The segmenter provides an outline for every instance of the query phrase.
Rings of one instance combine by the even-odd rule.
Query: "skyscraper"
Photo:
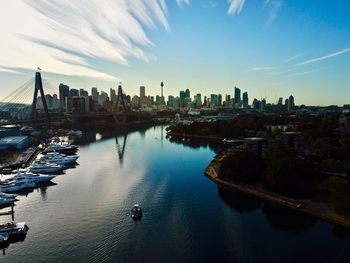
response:
[[[278,105],[280,106],[283,105],[283,99],[281,96],[278,101]]]
[[[110,89],[110,100],[113,104],[114,103],[117,101],[116,90],[111,88]]]
[[[62,82],[59,86],[59,91],[60,107],[62,109],[66,109],[66,102],[68,99],[70,94],[69,91],[69,86],[65,85]]]
[[[85,89],[80,89],[79,91],[79,95],[83,97],[88,97],[88,91],[84,90]]]
[[[191,90],[187,89],[185,91],[185,96],[186,98],[190,98],[190,91]]]
[[[288,100],[288,105],[287,103],[288,107],[288,111],[290,111],[294,110],[295,105],[294,100],[294,98],[291,94]]]
[[[99,93],[96,87],[93,87],[91,90],[91,94],[94,101],[97,102],[98,101]]]
[[[70,89],[70,98],[77,97],[79,97],[79,90],[77,89]]]
[[[241,102],[241,90],[237,87],[235,87],[234,92],[234,102],[236,107],[240,108]]]
[[[185,91],[180,91],[179,98],[179,105],[180,103],[179,107],[182,108],[184,107],[186,95]]]
[[[141,99],[145,98],[145,86],[140,86],[140,97]]]
[[[248,108],[249,102],[248,93],[246,92],[244,92],[242,96],[242,100],[243,108]]]

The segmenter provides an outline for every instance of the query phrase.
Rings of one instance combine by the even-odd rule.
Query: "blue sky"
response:
[[[120,0],[120,3],[111,5],[109,0],[101,0],[99,9],[93,6],[93,0],[89,5],[79,6],[84,1],[68,0],[72,6],[65,6],[58,0],[47,1],[39,0],[34,4],[26,0],[13,0],[15,4],[2,4],[0,15],[0,32],[8,40],[0,44],[0,76],[1,82],[0,99],[33,76],[32,70],[39,66],[44,69],[45,78],[55,85],[63,82],[75,88],[90,88],[95,85],[103,91],[115,86],[118,80],[122,81],[125,91],[130,94],[138,94],[139,85],[146,85],[146,93],[158,95],[160,80],[165,82],[165,94],[178,95],[179,90],[189,88],[193,94],[200,93],[207,95],[213,93],[232,94],[234,85],[248,92],[250,98],[265,98],[273,103],[280,97],[295,96],[297,104],[325,105],[350,103],[350,17],[350,3],[340,0],[331,1],[309,0],[210,0],[175,1],[153,0]],[[52,17],[56,9],[64,10],[64,15]],[[16,8],[16,14],[7,18],[5,13],[11,13],[11,8]],[[94,21],[89,25],[89,19]]]

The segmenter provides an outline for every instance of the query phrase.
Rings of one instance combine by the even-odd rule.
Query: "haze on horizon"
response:
[[[200,93],[207,95],[213,93],[232,94],[235,85],[248,92],[250,99],[266,97],[269,102],[276,102],[279,97],[286,97],[293,94],[297,104],[322,105],[350,103],[350,77],[348,73],[350,68],[350,3],[341,0],[327,1],[311,0],[307,1],[299,0],[202,0],[119,0],[82,1],[76,0],[13,0],[0,3],[0,80],[0,99],[28,80],[38,66],[42,68],[46,79],[56,86],[62,82],[74,88],[84,88],[88,90],[95,86],[102,90],[116,87],[120,80],[128,94],[138,94],[139,85],[145,85],[147,94],[159,94],[159,81],[165,81],[165,95],[178,95],[179,90],[189,88],[193,94]]]

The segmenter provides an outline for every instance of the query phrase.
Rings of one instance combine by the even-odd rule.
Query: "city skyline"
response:
[[[98,23],[95,34],[89,37],[85,33],[91,31],[91,24],[87,23],[86,16],[96,5],[92,3],[86,6],[80,17],[64,3],[55,3],[55,7],[47,5],[44,0],[33,3],[22,1],[14,1],[1,8],[1,20],[3,26],[11,22],[12,27],[2,26],[0,31],[5,38],[1,44],[0,75],[1,81],[0,98],[4,97],[31,77],[34,69],[38,66],[42,68],[46,78],[57,87],[62,81],[72,87],[88,89],[94,86],[107,92],[121,80],[128,94],[138,94],[138,86],[146,86],[150,94],[160,94],[159,82],[164,81],[164,96],[177,94],[179,90],[189,89],[195,94],[230,94],[233,86],[250,91],[250,98],[267,98],[267,101],[275,102],[281,97],[285,98],[292,94],[298,98],[298,104],[316,105],[347,104],[350,100],[348,89],[349,78],[346,72],[350,65],[349,21],[347,15],[350,5],[341,1],[330,2],[308,1],[296,1],[290,2],[278,0],[262,1],[233,1],[228,4],[224,1],[170,1],[140,2],[138,6],[126,1],[111,4],[110,1],[103,1],[92,16]],[[73,38],[64,29],[65,23],[64,18],[82,27],[82,34]],[[58,32],[68,38],[62,40],[46,27],[55,22]],[[130,28],[138,30],[130,32],[123,27],[117,27],[116,22],[127,21]],[[120,15],[116,20],[106,21],[98,14],[104,13],[108,19],[116,13]],[[58,8],[62,8],[60,15],[48,18]],[[94,48],[82,44],[81,40],[86,40],[87,44],[96,44]],[[99,42],[101,38],[107,36],[106,42]],[[33,22],[23,27],[25,21]],[[71,27],[72,33],[78,27]],[[110,10],[106,10],[106,6],[111,6]],[[20,12],[11,12],[15,8]],[[125,40],[124,45],[118,42]]]

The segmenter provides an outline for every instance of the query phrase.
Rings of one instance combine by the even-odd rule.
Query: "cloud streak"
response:
[[[5,3],[0,3],[0,33],[2,37],[0,44],[0,68],[8,70],[27,69],[34,69],[38,66],[42,67],[45,71],[59,74],[91,77],[104,79],[113,81],[118,79],[115,73],[109,74],[100,69],[96,68],[92,61],[108,61],[118,64],[127,65],[131,57],[146,61],[150,58],[144,50],[153,44],[146,34],[146,28],[154,29],[159,25],[168,30],[167,12],[165,0],[120,0],[116,1],[110,0],[101,0],[97,1],[89,0],[84,1],[66,0],[38,0],[34,1],[28,0],[12,0]]]
[[[229,8],[227,12],[230,15],[240,14],[244,6],[245,2],[245,0],[229,0]]]
[[[342,55],[347,53],[350,52],[350,48],[349,48],[339,51],[323,56],[308,60],[301,63],[298,65],[304,65],[316,63],[321,61],[325,60]]]
[[[264,5],[268,7],[269,7],[269,12],[268,19],[265,25],[265,27],[268,27],[272,25],[277,18],[278,16],[278,14],[283,5],[283,0],[266,0]]]
[[[275,68],[271,67],[254,67],[250,70],[255,71],[267,71],[272,70]]]

